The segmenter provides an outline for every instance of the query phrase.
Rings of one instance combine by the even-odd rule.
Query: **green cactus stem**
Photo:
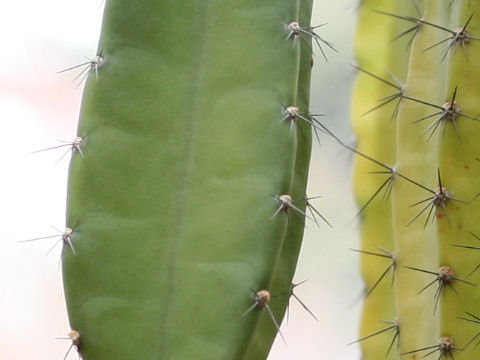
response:
[[[305,193],[311,142],[311,126],[317,126],[309,111],[309,89],[312,37],[325,49],[331,45],[313,34],[310,25],[311,1],[203,1],[199,2],[107,0],[98,51],[98,66],[90,67],[83,98],[78,134],[82,140],[81,151],[74,152],[69,175],[67,225],[73,229],[71,239],[76,255],[68,245],[63,248],[63,272],[70,326],[81,334],[78,349],[84,360],[133,359],[265,359],[278,331],[271,317],[280,323],[286,308],[304,227]],[[279,195],[289,195],[300,212],[277,201]],[[270,301],[259,303],[255,296],[261,291],[269,291]],[[294,20],[305,31],[293,32],[287,25]],[[296,114],[284,112],[291,106],[298,109]],[[253,305],[252,311],[241,317]]]

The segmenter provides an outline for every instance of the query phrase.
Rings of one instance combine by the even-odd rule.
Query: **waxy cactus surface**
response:
[[[63,248],[63,272],[67,304],[71,327],[81,335],[76,347],[84,360],[133,359],[266,359],[289,300],[290,289],[304,228],[305,192],[311,141],[311,126],[316,124],[309,112],[309,85],[312,51],[312,37],[308,30],[312,1],[153,1],[107,0],[96,62],[90,68],[83,97],[78,134],[81,139],[81,152],[74,151],[69,176],[67,225],[72,229],[71,244]],[[294,20],[305,32],[295,31],[287,25]],[[292,207],[278,200],[284,195],[290,196]],[[293,115],[286,110],[297,108]]]
[[[480,202],[476,201],[480,188],[480,167],[477,135],[480,131],[480,94],[478,85],[480,81],[480,2],[468,0],[380,1],[371,0],[362,2],[356,43],[359,71],[352,111],[353,124],[358,140],[355,181],[358,203],[362,206],[363,234],[361,253],[367,294],[359,339],[363,352],[363,359],[476,359],[480,357],[480,347],[475,347],[480,331],[480,295],[478,266],[480,259],[478,248]]]

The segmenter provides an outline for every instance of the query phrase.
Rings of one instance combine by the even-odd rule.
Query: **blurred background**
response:
[[[62,70],[87,61],[87,57],[94,57],[100,29],[104,0],[63,1],[59,0],[18,0],[2,3],[0,15],[0,37],[3,49],[0,59],[0,163],[3,169],[1,177],[0,280],[0,359],[24,360],[37,359],[62,360],[70,345],[68,340],[60,339],[70,330],[64,302],[60,266],[60,243],[46,256],[58,238],[19,243],[23,240],[60,234],[65,225],[66,182],[69,158],[68,147],[32,153],[74,140],[82,90],[73,80],[80,70],[56,74]],[[288,343],[276,341],[268,360],[301,359],[360,360],[358,345],[346,345],[356,339],[361,307],[362,282],[358,271],[358,255],[347,249],[358,247],[358,221],[355,217],[356,209],[351,189],[352,155],[323,135],[321,144],[315,143],[312,159],[308,196],[322,196],[313,205],[333,224],[333,230],[321,223],[319,229],[313,224],[308,225],[294,282],[308,281],[295,289],[295,293],[318,318],[318,323],[292,297],[289,322],[283,322],[281,330]],[[311,112],[326,114],[321,121],[345,141],[353,141],[349,128],[348,102],[354,77],[352,46],[357,0],[316,0],[312,25],[326,24],[316,30],[319,35],[334,44],[339,53],[326,49],[328,63],[316,49],[312,79]],[[67,359],[78,359],[77,354],[72,350]]]

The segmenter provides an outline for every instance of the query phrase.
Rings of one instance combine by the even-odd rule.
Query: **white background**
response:
[[[70,342],[55,337],[65,337],[69,328],[63,296],[61,273],[59,269],[60,243],[49,255],[44,256],[57,239],[48,239],[25,243],[18,241],[55,234],[64,227],[67,170],[69,155],[58,161],[66,149],[59,149],[31,154],[31,152],[74,139],[82,88],[72,82],[76,72],[54,73],[85,61],[85,56],[94,57],[100,29],[103,0],[62,1],[58,0],[16,0],[2,3],[0,10],[0,37],[2,48],[0,59],[0,182],[0,359],[24,360],[37,359],[62,360]],[[334,226],[333,230],[324,225],[319,229],[311,223],[307,229],[296,278],[297,282],[310,279],[295,291],[321,321],[317,322],[292,299],[289,324],[282,324],[282,332],[288,344],[277,341],[268,360],[295,359],[308,360],[320,358],[334,360],[358,359],[360,355],[356,345],[346,346],[356,338],[361,302],[359,298],[362,288],[358,267],[358,256],[346,249],[358,247],[358,227],[350,180],[351,155],[327,139],[314,146],[308,196],[323,196],[314,203]],[[312,25],[329,22],[316,31],[323,37],[334,43],[339,54],[326,50],[330,61],[326,64],[320,53],[316,54],[312,82],[312,112],[328,114],[323,120],[342,137],[348,141],[348,99],[353,78],[351,41],[355,25],[356,0],[316,0]],[[73,350],[67,358],[78,359]]]

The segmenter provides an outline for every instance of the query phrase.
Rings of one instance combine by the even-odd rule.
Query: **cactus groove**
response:
[[[364,260],[362,267],[367,292],[360,335],[357,341],[361,343],[364,359],[403,359],[410,360],[422,358],[463,360],[480,358],[480,347],[474,346],[479,333],[480,297],[477,268],[479,263],[478,243],[480,202],[475,200],[480,190],[480,164],[476,159],[479,153],[476,136],[480,130],[479,105],[480,5],[477,1],[465,0],[382,1],[371,0],[362,2],[356,44],[358,63],[361,70],[356,84],[352,113],[352,120],[358,143],[356,162],[355,187],[359,204],[362,208],[363,222],[361,255]],[[389,263],[384,259],[388,253],[394,254],[393,283],[382,273]],[[382,202],[381,187],[386,176],[391,176],[389,201]],[[387,83],[388,71],[394,74],[406,85],[396,87],[397,82]],[[394,109],[393,95],[395,91],[399,109]],[[367,174],[372,171],[383,172],[384,180],[377,174]]]
[[[309,115],[309,89],[312,38],[304,32],[300,39],[290,34],[287,25],[292,20],[308,30],[312,1],[271,0],[257,1],[200,1],[192,2],[107,0],[97,56],[89,65],[77,134],[82,143],[74,148],[69,174],[67,225],[73,230],[69,240],[73,247],[63,246],[63,275],[70,323],[81,339],[76,346],[84,360],[133,359],[264,359],[278,331],[269,313],[280,323],[287,305],[304,227],[305,194],[313,119]],[[277,197],[285,194],[294,199],[300,214],[285,209],[277,213]],[[244,312],[257,302],[253,295],[268,290],[269,300],[243,316]],[[284,109],[294,106],[306,120],[285,118]]]

